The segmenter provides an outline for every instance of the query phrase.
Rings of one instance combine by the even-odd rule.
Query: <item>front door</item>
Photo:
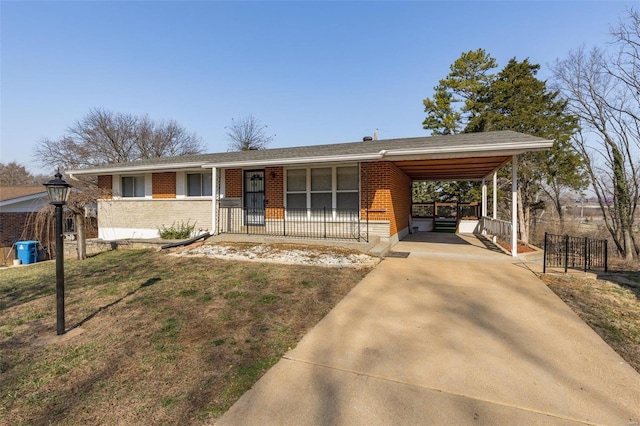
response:
[[[246,170],[244,173],[244,205],[246,214],[245,219],[246,225],[265,225],[265,174],[264,170]]]

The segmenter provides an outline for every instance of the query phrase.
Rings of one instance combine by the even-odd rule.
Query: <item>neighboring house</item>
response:
[[[408,234],[417,219],[412,217],[411,182],[423,180],[490,180],[498,169],[521,153],[550,149],[553,141],[509,131],[383,140],[365,140],[361,142],[194,155],[149,160],[67,171],[71,180],[76,176],[96,176],[100,187],[112,194],[98,201],[99,238],[107,240],[126,238],[158,238],[158,228],[189,220],[199,228],[209,230],[212,234],[241,233],[313,238],[333,238],[363,240],[375,238],[396,242]],[[486,186],[483,186],[483,209],[486,208]]]
[[[45,187],[42,185],[37,186],[22,186],[0,187],[0,247],[10,247],[17,241],[27,239],[30,237],[29,233],[25,233],[25,225],[29,216],[34,213],[39,211],[49,200]]]

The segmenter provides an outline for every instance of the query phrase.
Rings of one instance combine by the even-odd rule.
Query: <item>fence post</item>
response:
[[[546,274],[547,253],[547,232],[545,232],[544,239],[543,259],[543,274]]]
[[[587,270],[587,261],[588,249],[589,241],[588,237],[585,237],[584,240],[584,251],[583,249],[584,257],[584,271],[586,274]]]
[[[608,261],[608,240],[604,240],[604,263],[605,263],[604,267],[604,271],[607,272],[608,270],[608,265],[607,267]]]
[[[327,238],[326,229],[327,224],[326,221],[326,207],[323,207],[323,231],[325,240]]]
[[[283,214],[283,236],[286,236],[286,219],[287,213],[285,208],[282,208]]]
[[[565,249],[564,268],[564,273],[567,274],[568,270],[568,260],[569,242],[569,238],[568,234],[565,234]]]

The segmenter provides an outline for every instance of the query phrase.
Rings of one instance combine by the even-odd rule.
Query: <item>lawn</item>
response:
[[[212,421],[221,415],[271,366],[335,305],[370,269],[271,264],[188,257],[174,257],[161,252],[138,250],[106,252],[82,262],[66,261],[66,328],[78,327],[67,340],[55,338],[55,264],[51,262],[0,270],[0,423],[16,425],[76,424],[195,424]]]
[[[623,269],[610,273],[602,274],[596,279],[578,274],[550,274],[542,275],[541,279],[575,312],[640,374],[640,271],[637,265],[625,265]]]

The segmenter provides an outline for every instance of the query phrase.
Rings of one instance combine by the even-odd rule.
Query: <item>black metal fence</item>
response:
[[[574,237],[567,235],[557,235],[545,233],[543,271],[546,274],[546,267],[563,267],[565,274],[569,268],[574,269],[581,269],[585,271],[595,269],[602,269],[607,272],[608,253],[607,240],[601,240],[591,239],[587,237]]]
[[[333,239],[365,241],[369,241],[368,228],[368,221],[360,219],[360,211],[353,209],[331,209],[327,208],[313,209],[292,209],[276,208],[250,209],[239,207],[220,207],[218,213],[218,232],[222,233],[256,235],[296,237],[300,238]]]

